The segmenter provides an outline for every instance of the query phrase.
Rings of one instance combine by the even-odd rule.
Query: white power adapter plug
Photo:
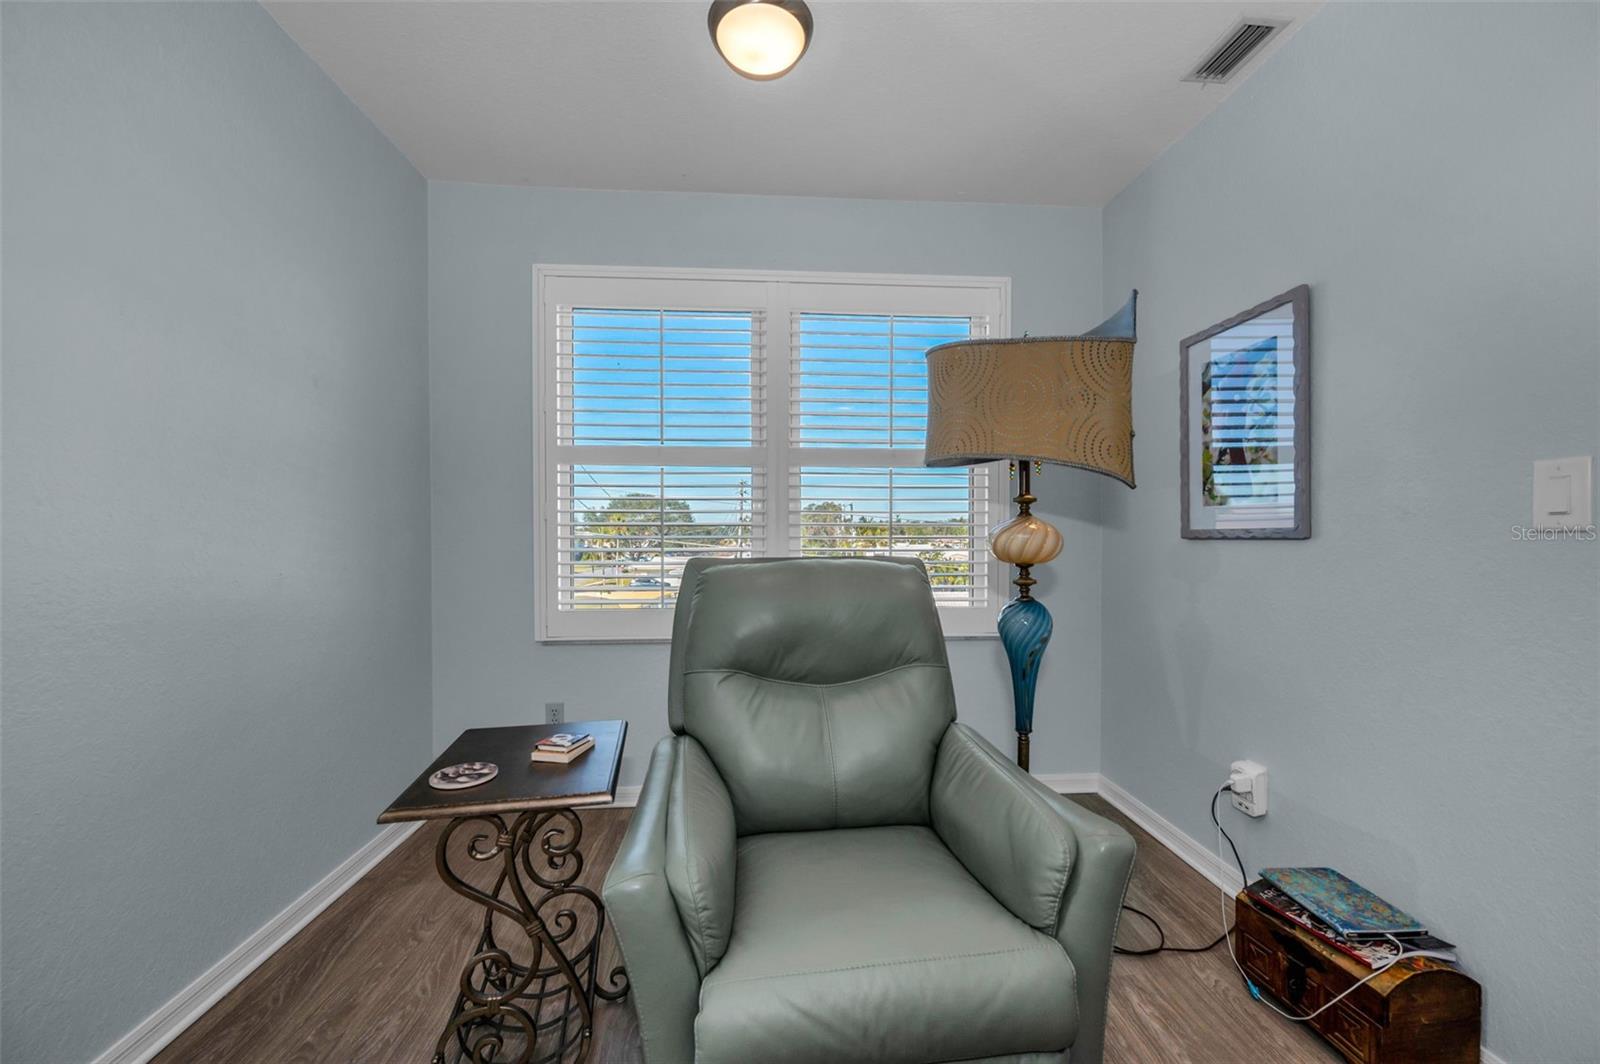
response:
[[[1241,760],[1232,763],[1229,776],[1230,800],[1235,809],[1251,817],[1261,817],[1267,814],[1268,784],[1267,768],[1253,761]]]

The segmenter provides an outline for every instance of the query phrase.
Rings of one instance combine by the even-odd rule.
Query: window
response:
[[[992,634],[998,580],[985,540],[1006,482],[989,468],[927,469],[921,464],[927,395],[925,350],[948,340],[1004,333],[1010,290],[1006,280],[538,267],[536,345],[539,476],[538,632],[543,640],[667,639],[683,564],[694,556],[827,556],[889,554],[920,557],[928,567],[948,635]]]

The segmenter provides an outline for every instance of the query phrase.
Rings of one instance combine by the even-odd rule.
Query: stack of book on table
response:
[[[1263,868],[1262,877],[1245,888],[1252,902],[1304,928],[1315,937],[1373,969],[1388,964],[1403,951],[1452,949],[1452,944],[1427,934],[1427,929],[1410,916],[1331,868]]]
[[[593,736],[588,733],[558,733],[538,741],[530,757],[534,763],[548,763],[567,764],[586,753],[594,744]]]

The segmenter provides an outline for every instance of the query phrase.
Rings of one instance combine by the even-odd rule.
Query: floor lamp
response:
[[[1018,765],[1027,770],[1038,668],[1053,627],[1048,609],[1032,595],[1031,568],[1053,560],[1062,548],[1061,532],[1032,512],[1031,474],[1047,462],[1104,474],[1134,487],[1130,371],[1136,338],[1136,291],[1119,312],[1084,336],[965,340],[936,346],[927,351],[929,395],[925,465],[939,467],[972,465],[1007,459],[1016,473],[1018,515],[991,531],[989,547],[998,560],[1017,567],[1016,594],[999,612],[998,629],[1012,672]]]

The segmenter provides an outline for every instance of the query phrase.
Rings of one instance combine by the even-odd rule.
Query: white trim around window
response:
[[[667,641],[681,562],[697,554],[768,556],[892,553],[922,556],[934,575],[944,632],[951,638],[991,636],[1006,586],[1004,570],[986,550],[986,531],[1005,516],[1005,469],[926,470],[920,446],[927,399],[923,348],[967,335],[1009,336],[1010,278],[537,265],[534,269],[535,634],[541,642]]]

